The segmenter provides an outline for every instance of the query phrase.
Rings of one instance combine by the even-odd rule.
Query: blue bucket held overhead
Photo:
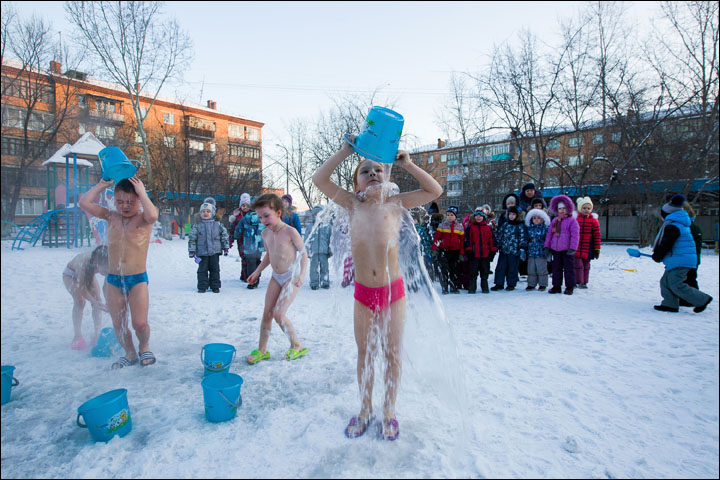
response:
[[[12,387],[19,385],[19,382],[13,375],[15,368],[14,366],[7,365],[5,366],[1,366],[1,392],[0,404],[3,405],[10,401]]]
[[[97,154],[102,168],[102,178],[105,180],[113,180],[116,184],[124,179],[133,177],[136,173],[140,165],[137,160],[129,160],[120,148],[114,146],[110,146],[103,149]],[[137,166],[132,163],[136,162]]]
[[[234,361],[236,353],[236,349],[231,345],[223,343],[211,343],[202,347],[200,355],[202,363],[204,367],[204,374],[207,375],[213,373],[228,372],[231,364]]]
[[[384,107],[375,106],[371,108],[367,116],[363,130],[355,139],[354,144],[347,133],[344,138],[359,155],[380,163],[391,163],[395,161],[404,124],[404,117],[396,112]]]
[[[132,425],[127,398],[127,389],[116,389],[97,396],[85,402],[79,407],[76,422],[79,427],[88,429],[93,440],[100,442],[106,442],[116,435],[123,437],[131,431]],[[80,416],[84,418],[85,424],[80,423]]]
[[[236,374],[230,373],[216,373],[218,374],[209,375],[202,380],[203,393],[206,419],[211,422],[221,422],[229,420],[235,417],[237,413],[237,409],[241,407],[242,403],[240,392],[243,381],[242,377]]]
[[[95,357],[109,357],[114,353],[118,353],[122,348],[114,333],[113,327],[107,327],[102,329],[95,346],[91,349],[91,355]]]

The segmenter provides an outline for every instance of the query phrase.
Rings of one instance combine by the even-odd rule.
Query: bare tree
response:
[[[188,35],[180,29],[175,20],[162,20],[161,2],[135,1],[131,2],[81,1],[70,1],[65,3],[65,9],[78,32],[77,39],[80,45],[89,55],[102,74],[125,89],[130,97],[143,150],[144,162],[148,172],[149,189],[155,188],[144,121],[155,102],[164,84],[170,79],[181,74],[191,59],[191,41]],[[141,96],[150,100],[146,108],[141,103]]]
[[[74,94],[74,87],[70,78],[49,67],[52,60],[65,60],[66,64],[72,65],[74,61],[71,51],[67,46],[64,50],[53,40],[51,24],[36,16],[23,21],[14,16],[6,21],[3,17],[3,48],[9,48],[9,53],[18,60],[15,64],[3,57],[2,94],[2,132],[4,143],[18,160],[16,164],[4,167],[2,191],[2,219],[13,222],[21,191],[25,187],[27,175],[36,170],[39,163],[49,158],[56,150],[58,138],[63,134],[63,127],[71,112],[71,98]]]

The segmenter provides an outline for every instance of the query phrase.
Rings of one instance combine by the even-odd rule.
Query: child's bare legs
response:
[[[130,309],[132,321],[132,325],[139,342],[138,347],[139,354],[150,351],[149,347],[150,329],[148,321],[149,303],[149,297],[148,284],[144,282],[135,285],[130,291],[128,295],[128,301]]]
[[[74,339],[82,338],[82,324],[84,307],[86,301],[79,290],[75,286],[73,281],[68,275],[63,275],[63,282],[73,299],[73,305],[72,316],[74,331]]]
[[[135,285],[126,297],[122,291],[113,285],[109,286],[106,291],[107,306],[113,321],[113,325],[116,336],[125,351],[125,356],[130,362],[138,358],[138,352],[143,353],[149,351],[149,344],[150,330],[148,322],[149,296],[147,284],[143,282]],[[136,351],[133,342],[132,333],[128,327],[128,305],[131,315],[133,328],[139,341],[138,350]]]
[[[102,310],[93,304],[92,309],[92,315],[94,323],[95,334],[93,340],[90,345],[91,348],[95,346],[97,342],[100,332],[102,324]],[[93,280],[92,290],[91,292],[96,298],[100,298],[100,289],[97,280]]]
[[[288,336],[291,343],[291,348],[298,350],[302,348],[302,345],[298,338],[293,325],[286,317],[287,310],[297,294],[299,289],[294,287],[291,280],[282,288],[274,278],[271,278],[266,291],[265,301],[265,305],[261,322],[258,350],[263,355],[266,351],[273,320],[274,318],[280,327]],[[282,295],[286,295],[286,289],[291,289],[287,298],[281,298]],[[250,362],[254,360],[253,355],[248,355],[247,361]]]
[[[139,357],[133,343],[132,334],[128,327],[127,316],[127,307],[126,298],[122,291],[113,285],[109,285],[106,290],[106,299],[108,310],[112,319],[115,336],[125,351],[125,358],[132,362]]]
[[[364,430],[367,423],[372,413],[372,395],[374,380],[374,358],[377,347],[376,339],[371,337],[371,330],[373,326],[373,319],[374,315],[373,311],[369,309],[355,299],[354,306],[354,333],[358,351],[357,362],[357,379],[359,388],[361,395],[361,408],[358,418],[357,426],[348,426],[348,434],[352,436]]]
[[[404,327],[406,301],[404,297],[390,305],[390,316],[387,320],[386,330],[386,334],[381,337],[384,354],[386,362],[385,383],[385,392],[383,418],[383,434],[387,437],[395,436],[396,432],[396,428],[388,423],[390,419],[395,418],[395,405],[402,372],[402,363],[401,350]]]

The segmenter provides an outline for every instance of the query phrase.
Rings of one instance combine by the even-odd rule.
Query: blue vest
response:
[[[668,225],[672,225],[680,230],[680,236],[675,242],[670,252],[662,259],[666,267],[666,271],[681,267],[692,268],[697,268],[697,257],[696,246],[690,230],[691,221],[687,212],[681,209],[666,216],[663,229]]]

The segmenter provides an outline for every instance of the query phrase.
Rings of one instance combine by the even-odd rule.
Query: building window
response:
[[[593,137],[593,144],[595,145],[602,144],[603,142],[603,134],[594,134]]]
[[[189,148],[195,150],[200,151],[204,151],[204,142],[199,141],[195,140],[189,140]]]
[[[54,104],[55,100],[54,88],[50,85],[32,83],[29,87],[27,80],[20,78],[12,78],[2,75],[2,91],[4,95],[30,100],[36,100],[43,103]]]
[[[166,136],[168,135],[164,136],[164,145],[169,148],[175,148],[176,142],[176,137],[174,136]]]
[[[441,177],[446,177],[447,175],[447,170],[448,170],[447,168],[443,168],[442,170],[441,168]]]
[[[228,155],[238,157],[249,158],[258,160],[261,158],[260,151],[258,147],[246,145],[228,143]]]
[[[535,152],[536,150],[536,146],[535,142],[531,142],[529,146],[529,150],[532,152]]]
[[[233,124],[228,124],[228,136],[232,138],[244,139],[245,137],[244,130],[245,132],[245,127],[241,125]]]
[[[447,157],[448,165],[456,165],[460,164],[461,152],[457,151],[455,152],[451,152],[447,154]]]
[[[97,125],[97,134],[98,138],[109,139],[114,139],[116,135],[116,128],[111,126],[101,125]]]
[[[553,139],[547,142],[547,149],[550,150],[554,150],[559,148],[560,147],[560,143],[558,139]]]
[[[22,108],[12,107],[3,104],[2,109],[2,127],[24,129],[24,121],[27,116],[27,110]],[[54,115],[48,113],[33,111],[30,115],[27,129],[33,131],[46,131],[52,129],[54,122]]]
[[[43,169],[33,169],[29,168],[24,171],[23,187],[46,188],[47,184],[47,172]],[[2,166],[2,182],[4,186],[8,186],[17,184],[17,175],[19,170],[18,167],[6,165],[7,166]]]
[[[2,135],[2,155],[22,156],[24,141],[22,138],[18,138]],[[36,141],[28,140],[29,158],[49,158],[54,153],[56,145],[54,143],[43,146],[42,144]]]
[[[569,137],[568,147],[575,147],[582,146],[583,144],[584,137],[580,136]]]
[[[447,154],[441,154],[440,156],[440,160],[442,163],[446,163],[447,161]]]
[[[253,141],[260,141],[260,130],[256,128],[248,127],[247,128],[247,139]]]
[[[429,155],[428,158],[427,162],[428,164],[432,164],[433,162],[433,155]]]
[[[210,143],[210,151],[214,153],[216,152],[216,143]]]
[[[16,207],[15,215],[20,216],[34,216],[43,215],[45,208],[45,200],[41,198],[19,198]]]
[[[164,113],[163,116],[163,122],[166,124],[174,125],[175,123],[175,117],[173,113]]]
[[[579,165],[583,162],[584,158],[584,155],[580,154],[582,155],[572,155],[568,157],[568,165],[571,166],[575,166]]]
[[[611,137],[611,141],[614,143],[620,143],[621,141],[621,136],[622,136],[621,132],[613,132]]]

